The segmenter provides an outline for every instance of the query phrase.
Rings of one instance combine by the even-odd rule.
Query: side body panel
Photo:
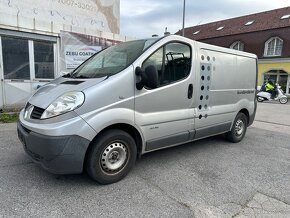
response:
[[[135,82],[134,79],[133,66],[131,65],[122,72],[108,78],[104,81],[96,86],[91,87],[82,91],[85,93],[86,99],[84,105],[76,110],[76,113],[83,119],[98,133],[108,126],[115,124],[121,123],[128,124],[134,126],[134,86]]]
[[[255,113],[255,100],[256,78],[256,60],[255,56],[251,55],[247,57],[246,53],[242,53],[237,51],[221,48],[201,43],[197,43],[198,45],[197,63],[195,64],[200,67],[196,70],[197,74],[196,85],[198,87],[195,98],[198,99],[194,104],[197,110],[195,121],[196,139],[202,138],[220,133],[229,131],[238,112],[243,109],[246,109],[250,115]]]

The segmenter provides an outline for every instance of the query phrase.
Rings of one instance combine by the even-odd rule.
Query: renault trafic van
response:
[[[248,126],[252,124],[255,116],[256,106],[255,96],[257,72],[257,57],[252,54],[201,43],[179,36],[171,35],[161,38],[155,38],[125,42],[106,49],[91,57],[71,73],[57,79],[42,87],[30,98],[25,107],[21,112],[18,124],[18,135],[28,155],[48,171],[58,174],[69,174],[80,173],[85,169],[94,180],[102,184],[114,183],[126,176],[133,166],[137,157],[149,152],[182,144],[218,134],[225,134],[226,138],[232,142],[240,142],[244,137]]]

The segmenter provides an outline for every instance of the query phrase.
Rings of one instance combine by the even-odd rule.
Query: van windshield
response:
[[[99,78],[114,75],[120,72],[127,67],[133,63],[143,52],[145,50],[154,43],[158,39],[150,39],[146,40],[139,40],[126,42],[118,44],[119,45],[112,46],[98,53],[86,61],[75,70],[71,75],[72,78]]]

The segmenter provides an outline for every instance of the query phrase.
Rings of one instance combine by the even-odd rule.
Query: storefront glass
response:
[[[12,79],[29,80],[30,78],[29,54],[28,41],[27,39],[24,39],[1,36],[2,42],[2,47],[3,61],[4,75],[4,79]]]
[[[272,70],[264,74],[264,82],[270,81],[270,80],[274,82],[274,83],[278,83],[281,87],[281,88],[285,93],[289,94],[289,90],[286,90],[290,88],[286,85],[288,85],[288,75],[285,71],[281,70]]]
[[[35,78],[40,79],[53,79],[54,77],[54,43],[52,42],[38,41],[34,41],[34,56],[35,64],[34,62],[35,68]]]

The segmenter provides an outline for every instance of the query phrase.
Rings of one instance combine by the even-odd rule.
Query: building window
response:
[[[281,20],[288,19],[290,18],[290,14],[286,14],[288,15],[285,15],[280,18]]]
[[[233,43],[230,47],[232,49],[239,50],[240,51],[244,51],[244,43],[241,42],[241,41],[237,41]]]
[[[4,79],[11,80],[22,80],[45,79],[53,79],[55,71],[54,50],[55,42],[34,40],[7,36],[1,36],[2,47]],[[34,75],[34,71],[35,73],[35,78]]]
[[[223,27],[225,26],[221,26],[219,27],[215,30],[219,31],[225,28]]]
[[[53,42],[39,41],[34,41],[34,56],[35,64],[34,62],[35,68],[35,78],[40,79],[53,79],[54,77],[54,44]]]
[[[15,38],[2,36],[1,38],[2,42],[3,63],[4,73],[4,79],[11,79],[30,80],[30,74],[29,55],[29,51],[28,40],[26,39]]]
[[[282,55],[283,41],[283,40],[278,37],[272,37],[274,38],[270,38],[265,44],[265,47],[264,56],[268,57],[275,56],[280,56]]]
[[[246,26],[252,25],[255,21],[253,20],[251,21],[247,21],[249,22],[245,23],[245,27]]]

